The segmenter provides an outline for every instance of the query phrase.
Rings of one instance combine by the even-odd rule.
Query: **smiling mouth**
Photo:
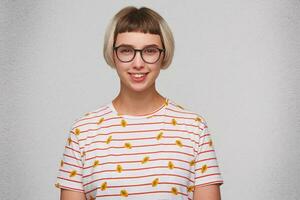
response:
[[[148,74],[150,72],[144,73],[130,73],[128,72],[129,75],[136,77],[142,77]]]
[[[132,81],[137,82],[143,82],[146,78],[146,77],[149,72],[145,73],[128,73],[130,76]]]
[[[128,72],[128,74],[148,74],[150,72],[140,73],[132,73]]]

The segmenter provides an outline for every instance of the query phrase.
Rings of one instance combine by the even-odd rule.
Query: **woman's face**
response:
[[[158,61],[152,64],[146,63],[142,58],[140,52],[137,51],[133,60],[129,62],[121,62],[117,56],[116,51],[114,51],[114,59],[117,72],[121,81],[122,86],[134,91],[139,92],[144,91],[151,87],[155,87],[155,81],[158,76],[160,72],[162,62],[164,53],[162,52]],[[122,53],[122,51],[125,58],[128,51],[127,47],[129,46],[135,49],[142,49],[145,47],[156,47],[162,49],[162,43],[159,35],[155,34],[146,33],[138,32],[126,32],[118,34],[116,39],[115,46],[117,47],[124,44],[125,49],[119,49],[119,53]],[[145,52],[144,58],[148,57],[150,60],[153,53],[154,52],[150,49]],[[142,77],[134,76],[137,72],[143,75]]]

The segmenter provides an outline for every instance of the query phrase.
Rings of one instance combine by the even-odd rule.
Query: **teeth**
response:
[[[144,76],[146,74],[132,74],[133,76],[138,78]]]

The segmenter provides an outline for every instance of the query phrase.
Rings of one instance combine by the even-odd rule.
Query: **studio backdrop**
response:
[[[227,200],[299,200],[300,166],[299,102],[300,28],[300,2],[296,0],[244,1],[239,0],[217,1],[102,1],[95,0],[85,1],[31,1],[2,1],[1,3],[1,42],[0,97],[1,117],[0,164],[1,168],[0,199],[21,200],[48,200],[59,199],[59,189],[54,186],[68,132],[73,122],[85,113],[101,106],[112,100],[119,90],[119,79],[116,72],[105,63],[102,53],[105,29],[111,18],[117,11],[126,6],[146,6],[155,10],[164,17],[172,29],[175,40],[175,54],[171,66],[166,70],[162,70],[156,83],[157,87],[161,93],[177,101],[181,105],[202,115],[208,121],[224,182],[221,187],[222,199]]]

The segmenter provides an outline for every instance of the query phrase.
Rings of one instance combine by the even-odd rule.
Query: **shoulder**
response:
[[[176,101],[169,99],[168,104],[168,108],[169,114],[184,119],[186,119],[192,122],[196,125],[201,127],[206,126],[206,121],[203,115],[190,108],[186,105]]]
[[[72,125],[72,131],[75,131],[75,129],[85,129],[91,125],[91,124],[95,124],[100,123],[103,121],[104,117],[108,115],[110,112],[110,110],[108,104],[103,104],[99,106],[98,107],[86,112],[81,113],[81,114],[74,119]]]

